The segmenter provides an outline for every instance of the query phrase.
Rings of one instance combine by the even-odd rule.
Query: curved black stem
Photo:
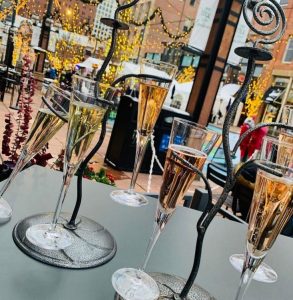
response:
[[[205,184],[207,192],[208,192],[208,206],[212,201],[212,192],[211,187],[207,179],[200,170],[190,163],[175,153],[173,153],[173,154],[177,160],[178,160],[188,168],[192,170],[195,173],[201,177]]]
[[[102,128],[98,143],[96,145],[91,151],[81,164],[78,171],[77,188],[77,198],[74,210],[70,220],[66,226],[69,229],[76,229],[76,218],[78,214],[80,208],[82,196],[82,179],[83,173],[88,163],[98,150],[102,144],[106,133],[106,124],[110,109],[108,109],[103,119],[102,124]],[[114,18],[118,22],[114,24],[112,31],[112,36],[110,48],[108,53],[100,69],[97,74],[96,78],[97,84],[101,80],[104,73],[114,53],[115,49],[118,30],[120,26],[118,20],[118,14],[122,11],[135,5],[139,0],[135,0],[125,5],[118,6],[115,11]]]
[[[96,79],[97,82],[100,82],[105,71],[114,53],[116,45],[116,43],[118,28],[116,27],[114,27],[112,31],[111,43],[109,51],[100,69],[97,74]]]
[[[189,291],[192,286],[198,272],[200,264],[200,260],[202,251],[202,247],[206,229],[202,226],[201,225],[201,220],[207,215],[209,210],[211,209],[212,203],[212,192],[211,187],[207,179],[200,170],[176,154],[174,154],[178,160],[190,169],[195,173],[201,177],[205,184],[207,192],[208,192],[208,201],[207,206],[204,212],[201,217],[198,221],[197,226],[198,236],[196,246],[195,254],[195,258],[191,273],[180,295],[180,296],[183,300],[187,295]]]
[[[238,106],[243,99],[244,99],[254,72],[255,66],[255,61],[254,57],[250,57],[248,61],[247,71],[245,80],[241,89],[238,94],[236,99],[231,106],[230,110],[229,110],[223,126],[223,135],[222,133],[223,141],[223,146],[225,159],[227,166],[227,177],[226,182],[223,193],[229,192],[233,187],[233,169],[232,158],[230,150],[230,146],[229,131]],[[220,197],[209,213],[208,217],[205,218],[202,225],[207,228],[223,204],[226,199]]]
[[[193,265],[191,272],[187,281],[183,289],[180,294],[180,298],[183,299],[185,299],[189,292],[197,276],[200,265],[200,259],[195,259]],[[197,229],[198,235],[196,243],[195,256],[196,258],[199,257],[201,258],[202,250],[203,243],[205,235],[205,231],[204,227],[200,226],[197,226]]]
[[[155,80],[159,82],[164,82],[169,83],[173,80],[164,78],[158,76],[147,74],[127,74],[118,78],[114,81],[112,82],[111,86],[113,87],[119,83],[122,82],[131,77],[138,78],[146,78]]]
[[[245,97],[249,87],[249,85],[252,79],[255,68],[255,61],[254,57],[251,56],[248,61],[247,70],[246,76],[243,84],[235,100],[232,104],[228,112],[223,125],[223,131],[222,135],[223,141],[223,147],[225,159],[227,167],[227,181],[230,181],[233,175],[233,170],[232,157],[230,151],[230,141],[229,132],[238,107],[240,103]]]
[[[206,209],[202,214],[198,221],[197,226],[198,235],[196,245],[194,261],[192,269],[188,279],[183,289],[180,294],[181,299],[185,299],[189,292],[196,278],[200,265],[203,242],[206,231],[209,225],[225,201],[234,184],[233,177],[233,169],[232,158],[230,148],[229,131],[238,106],[243,99],[244,99],[254,72],[255,66],[255,59],[251,56],[248,61],[247,71],[245,79],[243,84],[237,95],[236,99],[232,104],[227,114],[223,127],[223,134],[222,132],[224,154],[227,165],[227,179],[222,193],[218,200],[214,206],[208,205]]]
[[[80,208],[82,197],[82,180],[84,171],[87,166],[87,165],[92,158],[99,149],[103,142],[105,137],[106,131],[106,125],[110,109],[108,109],[104,116],[102,123],[102,126],[100,136],[98,142],[85,159],[81,164],[78,170],[77,187],[77,197],[75,207],[70,220],[66,226],[67,228],[72,229],[76,229],[76,218],[78,214]]]
[[[63,116],[51,106],[44,96],[42,96],[42,100],[47,106],[52,113],[53,113],[59,118],[66,123],[68,122],[68,119]]]
[[[105,71],[114,53],[116,45],[117,35],[120,26],[118,21],[117,23],[114,23],[114,27],[112,31],[111,43],[109,51],[100,69],[97,74],[96,79],[97,82],[100,82]],[[135,0],[127,4],[116,7],[118,8],[115,10],[114,19],[117,20],[118,20],[118,16],[119,12],[120,12],[131,7],[135,5],[139,0]]]
[[[123,10],[127,9],[133,6],[139,2],[139,0],[135,0],[131,2],[123,5],[118,6],[115,12],[114,17],[116,20],[118,17],[118,13],[122,11]]]

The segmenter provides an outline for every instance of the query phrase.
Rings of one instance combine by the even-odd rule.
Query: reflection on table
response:
[[[7,193],[7,197],[15,199],[15,213],[11,221],[0,228],[0,236],[2,240],[0,247],[0,265],[1,299],[26,300],[37,299],[108,300],[114,299],[114,291],[111,284],[111,277],[114,271],[125,266],[133,267],[140,265],[152,228],[152,220],[156,205],[156,200],[150,198],[149,205],[136,209],[119,205],[111,200],[109,194],[114,188],[84,179],[84,193],[81,214],[99,222],[107,228],[114,236],[117,242],[118,250],[116,255],[112,261],[98,268],[86,270],[67,270],[51,267],[33,260],[22,253],[14,244],[11,237],[12,229],[16,222],[30,215],[53,210],[63,174],[45,168],[34,166],[24,171],[20,174],[11,190]],[[204,244],[201,265],[196,282],[207,290],[219,300],[227,300],[234,299],[239,279],[239,275],[229,263],[229,256],[234,253],[242,253],[247,227],[244,225],[216,217],[208,230]],[[186,278],[189,274],[193,259],[196,236],[196,223],[200,214],[196,211],[185,208],[178,208],[154,250],[147,271],[174,274]],[[293,240],[280,235],[268,257],[266,262],[276,270],[279,276],[278,282],[274,284],[262,284],[254,281],[247,293],[247,299],[254,300],[261,300],[292,299],[293,259],[292,261]],[[75,184],[73,183],[64,206],[64,211],[72,211],[76,196]]]

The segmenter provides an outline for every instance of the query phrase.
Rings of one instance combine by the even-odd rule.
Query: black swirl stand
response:
[[[98,150],[102,144],[106,133],[106,124],[110,109],[110,105],[102,122],[102,128],[98,142],[81,164],[77,173],[77,198],[73,214],[61,213],[58,223],[64,226],[68,231],[72,239],[72,245],[62,250],[49,250],[43,249],[32,244],[26,237],[26,232],[29,227],[38,224],[50,224],[53,217],[53,213],[44,213],[28,217],[16,224],[13,231],[13,238],[16,245],[27,255],[39,261],[53,266],[74,269],[83,269],[97,267],[110,261],[115,255],[117,250],[116,241],[110,232],[97,222],[83,216],[78,215],[82,198],[82,177],[85,169],[88,163]],[[136,4],[140,0],[135,0],[130,3],[118,6],[113,19],[103,18],[101,20],[104,24],[112,28],[112,38],[109,51],[96,77],[97,87],[113,55],[116,46],[117,34],[119,30],[128,30],[130,26],[118,20],[118,13]],[[49,103],[44,99],[42,100],[50,107]],[[51,110],[58,115],[51,106]]]
[[[187,280],[173,275],[161,273],[149,273],[158,283],[161,294],[159,299],[188,300],[214,300],[215,298],[202,288],[194,283],[200,267],[202,248],[206,231],[214,218],[227,198],[228,194],[232,189],[237,178],[243,169],[253,161],[246,162],[235,174],[232,162],[232,156],[246,136],[261,127],[271,126],[293,130],[292,126],[276,123],[259,124],[254,128],[246,132],[235,145],[234,149],[230,148],[229,132],[239,104],[244,100],[255,69],[256,60],[269,61],[273,56],[266,50],[257,45],[262,44],[272,44],[279,40],[285,31],[285,17],[282,9],[276,0],[245,0],[243,7],[243,12],[245,20],[250,29],[262,37],[251,47],[240,47],[235,50],[236,54],[248,60],[247,70],[244,82],[226,116],[222,133],[224,153],[227,167],[227,180],[222,193],[215,204],[212,204],[212,193],[210,185],[204,175],[198,170],[192,166],[193,170],[204,180],[208,194],[209,202],[206,209],[198,220],[197,227],[197,239],[194,260],[191,272]],[[72,214],[61,214],[60,222],[67,228],[69,233],[75,237],[73,245],[61,251],[49,251],[41,249],[29,243],[25,236],[26,229],[33,224],[51,222],[52,214],[41,214],[27,218],[16,225],[13,234],[14,241],[22,251],[34,258],[48,264],[61,267],[77,269],[95,267],[105,263],[112,259],[116,252],[116,243],[111,234],[99,224],[87,218],[78,215],[82,197],[82,175],[86,165],[102,144],[105,135],[107,114],[103,121],[101,134],[98,143],[81,165],[78,173],[77,184],[77,201]],[[102,19],[102,23],[112,27],[112,39],[109,52],[95,80],[100,81],[113,55],[115,49],[118,30],[128,30],[128,25],[118,21],[118,13],[136,4],[140,0],[135,0],[127,4],[120,6],[116,9],[114,19]],[[253,22],[250,21],[247,12],[250,7],[253,12]],[[114,85],[134,74],[130,74],[119,79],[111,84]],[[267,27],[267,31],[258,30],[256,25]],[[260,167],[270,169],[269,165],[265,167],[260,165]],[[119,295],[115,295],[115,299],[120,299]],[[135,77],[151,75],[134,75]],[[185,165],[189,162],[181,160]]]
[[[160,289],[161,294],[159,299],[188,300],[211,300],[215,298],[202,288],[194,283],[200,267],[202,248],[206,231],[214,218],[227,198],[228,194],[232,189],[238,177],[244,169],[252,163],[258,163],[258,161],[252,160],[242,165],[240,169],[235,173],[232,162],[232,157],[236,152],[243,139],[256,130],[262,127],[271,126],[279,128],[293,129],[293,127],[280,123],[266,123],[260,124],[249,130],[239,139],[234,148],[231,151],[229,136],[230,129],[238,107],[240,103],[244,101],[255,70],[255,64],[257,60],[268,61],[272,59],[272,54],[263,48],[258,46],[258,44],[272,44],[279,40],[284,33],[286,20],[282,9],[276,0],[262,0],[258,1],[250,0],[246,0],[243,5],[243,14],[246,22],[250,29],[262,37],[251,47],[240,47],[235,49],[235,53],[243,58],[248,59],[248,63],[247,70],[244,82],[226,116],[222,134],[224,151],[227,168],[227,179],[222,193],[215,204],[212,204],[212,193],[210,185],[204,176],[197,170],[191,166],[194,170],[204,180],[208,194],[208,204],[198,221],[197,226],[197,239],[194,260],[191,272],[187,280],[177,276],[161,273],[149,273],[156,281]],[[254,23],[250,21],[247,12],[249,7],[252,9]],[[258,165],[258,167],[268,171],[273,172],[269,165],[264,167],[263,163]],[[265,26],[270,29],[265,31],[257,29],[256,25]],[[115,299],[121,299],[117,294]],[[182,160],[182,163],[187,164],[189,163]],[[262,20],[265,16],[266,20]],[[270,25],[275,24],[275,26]]]
[[[189,164],[189,168],[193,168],[195,172],[201,176],[205,183],[208,194],[208,204],[198,221],[197,226],[197,239],[194,260],[191,272],[187,280],[181,278],[177,276],[161,273],[150,273],[157,282],[161,292],[160,299],[187,300],[211,300],[215,298],[202,288],[194,283],[199,270],[201,259],[202,250],[205,234],[210,224],[226,200],[229,193],[232,189],[238,177],[244,169],[252,163],[256,163],[258,161],[252,160],[242,165],[240,169],[235,173],[232,162],[232,157],[236,152],[243,139],[256,130],[262,127],[273,126],[278,128],[293,129],[293,127],[280,123],[267,123],[259,124],[245,133],[238,141],[232,150],[230,146],[229,133],[239,104],[244,101],[255,70],[255,65],[257,60],[268,61],[272,59],[271,53],[263,48],[258,46],[258,44],[272,44],[279,40],[284,34],[286,21],[284,13],[280,5],[274,0],[262,0],[258,1],[250,0],[245,0],[243,7],[243,13],[246,23],[252,31],[256,32],[261,38],[254,43],[253,47],[239,47],[235,49],[235,53],[243,58],[248,59],[247,71],[244,82],[229,110],[226,116],[222,132],[223,146],[227,170],[227,179],[222,193],[215,204],[212,203],[212,193],[211,188],[206,178],[197,170]],[[259,163],[258,167],[273,173],[273,171],[270,167]],[[253,22],[249,21],[248,12],[249,7],[253,12]],[[267,27],[267,31],[259,30],[256,25]],[[186,160],[181,163],[188,164]],[[115,296],[119,299],[119,296]]]

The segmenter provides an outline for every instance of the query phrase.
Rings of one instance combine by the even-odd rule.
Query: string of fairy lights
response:
[[[178,34],[173,34],[168,28],[165,21],[162,10],[160,7],[157,7],[150,16],[149,16],[142,21],[141,22],[133,20],[132,18],[130,21],[130,23],[136,26],[145,26],[150,22],[156,18],[158,16],[160,19],[163,31],[172,39],[175,41],[179,39],[181,39],[187,37],[191,31],[193,27],[193,25],[188,28],[183,32]]]
[[[0,13],[0,21],[1,21],[5,20],[7,16],[12,14],[14,10],[17,10],[18,5],[16,0],[12,0],[9,4],[10,5],[6,5],[6,4],[5,0],[0,0],[0,8],[1,6]],[[4,8],[3,6],[4,4]]]
[[[125,22],[131,24],[131,29],[129,33],[124,33],[118,37],[117,45],[115,56],[117,60],[126,61],[138,54],[142,55],[146,52],[151,53],[161,53],[166,46],[169,48],[180,48],[187,44],[193,25],[189,25],[189,27],[183,26],[183,21],[189,17],[184,15],[184,20],[181,18],[183,13],[178,11],[172,15],[172,20],[168,15],[168,19],[165,18],[164,13],[161,7],[157,7],[151,11],[147,10],[138,18],[132,9],[126,10],[126,14],[119,18]],[[93,21],[97,5],[107,0],[83,0],[78,2],[70,3],[59,0],[54,0],[54,10],[52,16],[55,22],[60,22],[64,30],[83,35],[90,35],[93,28]],[[30,18],[33,14],[38,16],[42,19],[46,11],[47,4],[42,3],[38,0],[19,0],[16,6],[16,0],[13,0],[11,5],[2,9],[0,13],[0,20],[2,20],[16,8],[19,13]],[[61,54],[67,49],[72,58],[72,62],[81,58],[80,53],[80,49],[76,43],[64,40],[56,43],[56,50],[54,56],[51,53],[51,59],[56,62]],[[276,43],[274,59],[269,65],[264,65],[264,69],[274,63],[281,50],[281,45],[288,42],[292,37],[292,33],[284,39]],[[106,52],[111,38],[102,39],[98,37],[94,39],[101,45],[106,45],[104,52]],[[171,10],[177,8],[168,0],[168,9]],[[269,76],[260,78],[262,82],[269,82]],[[85,10],[90,17],[90,19],[83,17]],[[237,82],[236,73],[232,79]],[[263,84],[256,87],[262,89]],[[121,5],[118,0],[116,0],[117,4]],[[112,73],[117,72],[116,68]],[[0,0],[0,4],[5,0]],[[174,55],[180,55],[179,52]],[[228,79],[226,83],[230,83]],[[181,15],[180,19],[177,18]]]
[[[167,45],[171,48],[175,48],[180,47],[185,44],[186,41],[176,41],[179,39],[183,39],[188,36],[188,35],[192,29],[192,26],[185,31],[179,34],[174,34],[168,27],[167,23],[164,18],[162,10],[160,7],[157,7],[149,17],[146,13],[145,19],[141,22],[135,21],[131,16],[126,21],[136,26],[143,26],[145,27],[153,20],[158,16],[164,33],[171,39],[171,42]],[[84,27],[86,26],[79,26],[79,28],[72,28],[77,27],[76,25],[72,26],[72,19],[70,19],[66,13],[60,13],[60,11],[68,11],[67,3],[61,2],[61,5],[59,0],[55,0],[54,3],[55,7],[55,11],[53,14],[53,19],[60,22],[65,30],[72,31],[79,34],[84,34],[85,32]],[[45,9],[46,5],[41,5],[40,1],[36,0],[24,0],[27,5],[18,6],[21,13],[26,16],[30,18],[33,14],[43,18],[45,13]],[[89,5],[93,7],[89,10],[89,14],[93,13],[93,8],[97,5],[103,2],[102,0],[98,1],[89,0],[91,1],[84,1],[79,5],[75,4],[74,12],[71,16],[75,16],[76,20],[80,19],[76,8],[79,8],[80,12],[80,7],[84,8]],[[12,12],[15,7],[16,0],[14,0],[12,5],[6,10],[2,11],[2,16],[7,15]],[[155,53],[155,45],[158,45],[157,41],[150,45],[146,43],[145,47],[151,48]],[[149,31],[156,34],[160,32],[159,28],[153,28]],[[91,32],[93,25],[87,22],[88,32]],[[105,39],[96,39],[101,43],[105,41]],[[151,27],[156,26],[156,24],[150,24]],[[120,5],[118,0],[116,0],[117,4]],[[83,20],[83,25],[87,21]]]

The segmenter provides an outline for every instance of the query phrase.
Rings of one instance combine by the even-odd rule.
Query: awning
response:
[[[86,68],[87,69],[90,71],[94,70],[93,69],[93,65],[98,65],[99,69],[103,63],[103,60],[91,57],[90,57],[88,58],[83,62],[77,64],[77,66]]]

